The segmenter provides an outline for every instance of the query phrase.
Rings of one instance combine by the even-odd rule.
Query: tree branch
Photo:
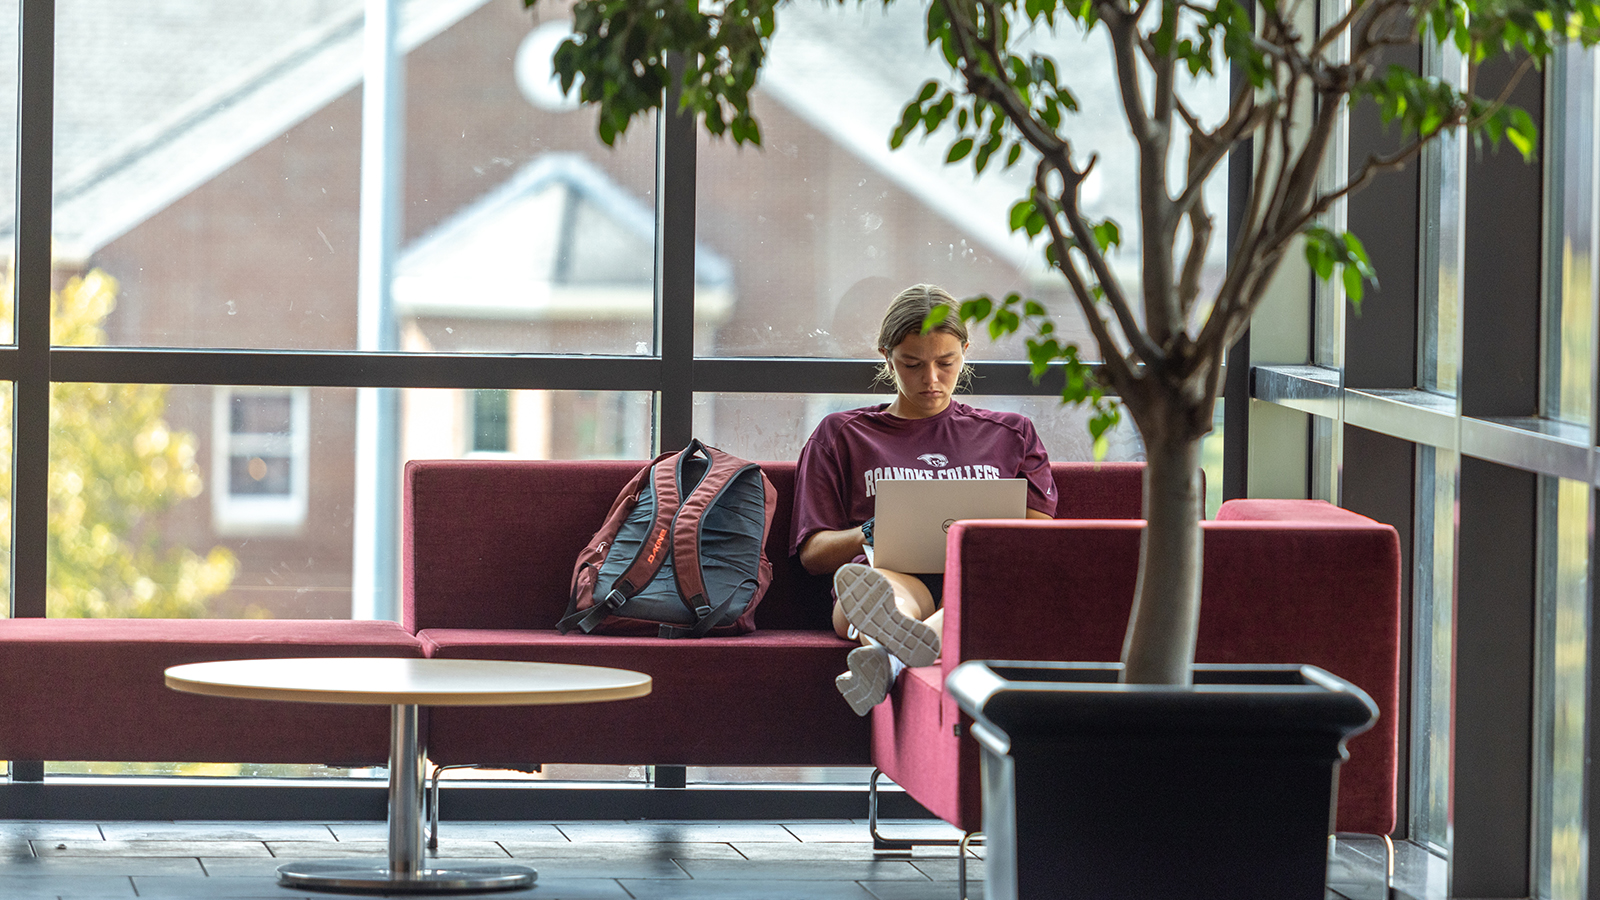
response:
[[[1141,37],[1136,21],[1119,12],[1103,16],[1111,40],[1119,88],[1129,125],[1139,150],[1138,181],[1141,243],[1141,289],[1144,299],[1145,331],[1156,344],[1164,345],[1176,331],[1182,329],[1173,288],[1171,248],[1175,228],[1165,179],[1171,129],[1171,59],[1154,67],[1156,87],[1155,110],[1166,118],[1156,118],[1146,112],[1138,68],[1141,55],[1138,48]]]
[[[1104,298],[1111,308],[1134,354],[1148,365],[1164,360],[1162,350],[1152,343],[1139,323],[1120,286],[1100,250],[1092,232],[1077,205],[1077,186],[1087,174],[1087,168],[1081,172],[1062,168],[1059,161],[1045,159],[1041,161],[1035,172],[1035,203],[1045,202],[1044,217],[1054,237],[1059,230],[1054,211],[1049,206],[1050,192],[1047,178],[1050,171],[1057,171],[1063,179],[1063,187],[1057,204],[1061,213],[1066,219],[1080,253],[1084,256],[1101,287]],[[1057,247],[1058,260],[1060,255],[1064,247]]]
[[[1258,243],[1265,218],[1264,200],[1271,169],[1271,156],[1276,129],[1282,127],[1275,109],[1283,101],[1277,100],[1267,107],[1266,124],[1261,136],[1261,150],[1255,161],[1255,168],[1250,200],[1240,226],[1234,246],[1230,248],[1230,264],[1212,310],[1202,331],[1202,340],[1213,320],[1230,315],[1246,277]]]
[[[1070,145],[1055,132],[1036,118],[1009,83],[1002,81],[983,71],[978,62],[978,41],[974,25],[961,9],[957,9],[953,0],[939,0],[954,27],[962,58],[967,61],[960,70],[973,97],[998,105],[1006,118],[1028,143],[1042,155],[1063,154],[1070,156]],[[986,47],[982,50],[987,53],[997,72],[1002,70],[997,48]]]
[[[1196,164],[1193,160],[1193,149],[1191,145],[1191,161],[1185,189],[1174,202],[1175,214],[1186,215],[1215,169],[1241,141],[1259,126],[1259,108],[1255,104],[1255,91],[1249,84],[1243,84],[1236,93],[1228,117],[1214,132],[1199,132],[1206,142],[1205,152]],[[1198,135],[1191,131],[1191,141]]]
[[[1055,255],[1056,265],[1068,282],[1099,348],[1103,363],[1111,376],[1110,380],[1119,393],[1137,381],[1137,377],[1123,356],[1097,306],[1093,295],[1071,257],[1071,245],[1054,216],[1045,216]],[[1050,199],[1044,188],[1043,169],[1036,176],[1034,200],[1036,204],[1049,205]]]
[[[1200,290],[1200,282],[1213,230],[1213,219],[1206,208],[1202,191],[1188,207],[1188,218],[1190,225],[1190,242],[1181,271],[1177,292],[1179,305],[1186,328]],[[1191,154],[1196,149],[1191,141]],[[1194,183],[1194,176],[1192,172],[1189,179]]]
[[[1355,0],[1348,11],[1337,21],[1322,32],[1312,47],[1308,55],[1313,58],[1318,57],[1342,35],[1345,31],[1349,29],[1369,6],[1364,0]]]

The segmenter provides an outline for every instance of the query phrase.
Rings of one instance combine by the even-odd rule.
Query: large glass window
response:
[[[1093,345],[1083,319],[1061,276],[1045,269],[1040,249],[1009,229],[1009,208],[1029,193],[1035,161],[1030,153],[1008,170],[1000,157],[976,179],[969,163],[945,164],[950,136],[910,137],[898,151],[889,149],[889,135],[903,108],[928,78],[955,83],[940,53],[926,45],[922,9],[914,5],[798,5],[785,7],[754,102],[764,133],[760,150],[706,137],[700,147],[696,225],[701,242],[728,262],[737,301],[700,356],[873,357],[879,317],[898,290],[915,283],[938,283],[959,298],[985,292],[999,298],[1013,291],[1045,301],[1062,334]],[[1039,28],[1029,45],[1054,56],[1083,108],[1070,122],[1076,153],[1099,155],[1081,196],[1087,215],[1119,220],[1124,244],[1111,260],[1132,295],[1137,293],[1138,265],[1135,155],[1099,34],[1084,40],[1065,19],[1058,35]],[[1205,117],[1224,109],[1225,79],[1218,85],[1193,86],[1188,100]],[[973,358],[1021,358],[1021,341],[1015,338],[996,345],[975,340]],[[1224,222],[1226,175],[1220,173],[1207,199]],[[1220,284],[1224,250],[1219,240],[1211,248],[1208,284]],[[721,297],[701,284],[699,304],[716,307]]]
[[[695,402],[696,433],[713,445],[741,457],[754,460],[794,460],[818,423],[833,412],[886,403],[892,398],[886,394],[843,395],[819,394],[740,393],[736,394],[697,394]],[[1094,456],[1087,425],[1087,414],[1081,409],[1062,405],[1057,397],[978,396],[958,395],[956,400],[980,408],[1019,412],[1031,417],[1052,461],[1090,460]],[[1107,461],[1143,459],[1143,449],[1136,430],[1126,421],[1110,436]]]
[[[613,150],[595,139],[595,114],[561,96],[549,62],[556,41],[571,30],[563,7],[543,6],[529,13],[520,4],[455,2],[465,15],[434,38],[408,47],[403,242],[393,290],[396,316],[407,348],[456,351],[646,354],[652,353],[655,202],[654,132],[649,121],[639,122]]]
[[[1553,900],[1580,900],[1585,896],[1587,797],[1585,786],[1590,613],[1589,542],[1592,527],[1591,486],[1567,479],[1543,479],[1541,489],[1540,581],[1537,651],[1536,800],[1536,896]]]
[[[362,537],[352,517],[356,395],[354,389],[71,384],[56,385],[52,397],[49,614],[53,616],[162,616],[342,618],[352,616],[354,547]],[[492,391],[499,403],[483,403],[484,390],[415,390],[404,391],[399,436],[401,459],[466,457],[483,452],[485,406],[496,412],[500,455],[524,458],[648,458],[651,451],[652,395],[641,392],[581,391]]]
[[[16,261],[22,272],[52,273],[52,319],[24,319],[27,348],[51,346],[50,365],[4,371],[4,486],[34,433],[11,439],[12,401],[49,415],[49,460],[32,463],[49,488],[48,508],[15,517],[0,503],[0,554],[33,575],[16,602],[21,615],[335,618],[385,612],[383,571],[397,572],[400,466],[414,458],[648,458],[657,452],[666,408],[693,409],[695,434],[751,459],[791,459],[823,413],[883,398],[805,392],[787,376],[763,375],[716,394],[658,357],[663,330],[692,331],[697,357],[871,357],[878,318],[893,293],[913,282],[940,282],[958,295],[1015,291],[1049,301],[1064,330],[1082,335],[1079,315],[1037,252],[1005,227],[1027,165],[974,180],[967,169],[945,166],[938,140],[888,156],[887,132],[924,77],[948,77],[924,47],[915,9],[790,8],[757,102],[767,140],[763,150],[699,140],[696,250],[661,266],[694,265],[694,304],[670,304],[656,294],[657,152],[654,122],[641,121],[612,149],[595,140],[595,115],[553,92],[549,53],[568,27],[559,10],[477,0],[399,3],[404,135],[386,164],[399,173],[393,221],[363,219],[363,0],[294,0],[265,7],[166,0],[134,7],[61,0],[55,4],[54,156],[15,172],[16,67],[0,69],[0,207],[13,207],[15,183],[54,184],[51,216],[0,216],[5,246],[54,247],[53,259]],[[1136,269],[1129,155],[1114,111],[1099,49],[1045,36],[1072,70],[1100,162],[1083,198],[1092,215],[1121,219],[1125,241],[1116,262],[1132,282]],[[1092,457],[1082,415],[1049,396],[979,396],[976,404],[1030,414],[1056,460]],[[363,237],[386,225],[396,235],[379,309],[385,340],[368,342]],[[48,771],[274,775],[263,768],[185,769],[69,764]],[[16,49],[18,3],[0,0],[0,52]],[[1018,358],[1021,340],[974,342],[975,358]],[[1141,448],[1130,424],[1112,436],[1111,459],[1138,458]],[[8,290],[0,343],[14,340]],[[1190,99],[1202,112],[1220,108],[1221,94]],[[658,309],[683,310],[684,321],[658,322]],[[12,612],[8,569],[0,608]],[[833,777],[772,771],[773,779]],[[1208,277],[1219,277],[1220,241]],[[7,365],[24,356],[2,346]]]
[[[356,180],[359,152],[359,104],[343,98],[356,87],[359,71],[362,4],[357,0],[265,6],[164,4],[124,9],[78,0],[57,3],[54,238],[61,267],[92,261],[123,283],[119,311],[109,326],[110,342],[129,345],[335,348],[353,346]]]
[[[1461,362],[1461,307],[1464,242],[1463,209],[1466,141],[1452,130],[1425,147],[1420,157],[1422,192],[1422,264],[1419,282],[1421,330],[1420,365],[1417,384],[1423,388],[1452,396],[1456,392]],[[1456,84],[1465,84],[1464,64],[1458,52],[1453,47],[1425,52],[1426,73]]]
[[[1453,746],[1453,672],[1456,526],[1459,456],[1450,451],[1423,445],[1418,455],[1418,499],[1412,625],[1414,666],[1410,756],[1412,777],[1410,787],[1411,837],[1447,853],[1449,847]]]
[[[1596,222],[1600,183],[1595,176],[1597,143],[1596,130],[1600,125],[1594,53],[1564,48],[1557,55],[1550,80],[1551,108],[1560,114],[1551,117],[1546,170],[1548,234],[1544,346],[1544,412],[1548,417],[1578,424],[1588,424],[1592,415],[1593,362],[1591,348],[1596,289]]]
[[[360,344],[361,315],[379,315],[392,323],[394,348],[447,352],[650,353],[653,331],[654,145],[648,123],[613,151],[593,139],[594,114],[549,101],[533,69],[539,54],[518,53],[540,24],[517,5],[464,0],[429,4],[399,3],[405,151],[387,163],[400,169],[398,241],[384,310],[359,313],[363,0],[255,5],[167,3],[168,13],[65,0],[58,5],[54,237],[62,269],[101,268],[121,285],[116,307],[106,321],[106,343],[124,346],[320,350],[378,349]]]

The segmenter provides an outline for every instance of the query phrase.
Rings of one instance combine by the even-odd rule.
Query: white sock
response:
[[[869,645],[884,649],[889,660],[890,668],[890,677],[889,681],[892,686],[896,682],[901,672],[907,668],[906,664],[893,654],[888,652],[882,643],[869,636],[865,638],[865,642]]]

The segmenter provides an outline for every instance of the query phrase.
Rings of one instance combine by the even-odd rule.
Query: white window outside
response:
[[[309,388],[253,388],[218,386],[214,393],[212,476],[212,505],[215,528],[222,534],[239,536],[295,533],[306,521],[309,460]]]

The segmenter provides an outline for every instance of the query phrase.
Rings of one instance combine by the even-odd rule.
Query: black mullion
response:
[[[50,372],[50,318],[53,138],[54,0],[20,0],[18,27],[18,100],[13,301],[17,346],[13,385],[12,459],[11,615],[15,617],[44,617],[47,612],[48,504]],[[12,782],[42,782],[45,764],[39,760],[12,760],[9,766]]]
[[[646,357],[600,356],[552,356],[505,354],[437,354],[199,350],[72,347],[53,350],[51,375],[59,382],[196,384],[334,387],[381,387],[654,391],[660,382],[661,361]]]
[[[693,436],[695,264],[696,140],[696,118],[692,111],[679,110],[681,58],[669,58],[671,77],[662,108],[658,112],[656,236],[655,249],[656,350],[661,360],[656,438],[658,451],[683,447]]]
[[[809,393],[874,393],[873,378],[881,364],[873,361],[802,358],[700,358],[695,361],[695,390],[708,393],[795,393],[799,384]],[[974,377],[970,393],[975,395],[1057,396],[1065,384],[1061,369],[1047,372],[1036,384],[1031,376],[1031,363],[998,361],[973,362]]]
[[[1248,473],[1250,378],[1250,333],[1247,328],[1227,354],[1222,395],[1224,411],[1223,426],[1222,494],[1224,500],[1248,497]],[[1227,258],[1230,263],[1248,202],[1254,168],[1254,142],[1247,139],[1229,153],[1226,237]],[[1239,65],[1231,65],[1229,73],[1229,92],[1231,97],[1245,82],[1246,75]],[[1255,16],[1255,4],[1246,4],[1252,22]]]
[[[14,298],[18,363],[13,384],[13,440],[11,614],[17,617],[46,616],[50,375],[50,315],[52,202],[53,96],[55,3],[51,0],[22,0],[19,11],[19,37],[16,211]]]

